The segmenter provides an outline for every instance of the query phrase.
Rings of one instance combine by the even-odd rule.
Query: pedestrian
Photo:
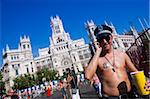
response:
[[[66,96],[66,92],[64,87],[64,83],[63,80],[60,80],[59,85],[58,83],[59,89],[60,90],[63,97],[63,99],[64,99],[68,98]]]
[[[76,75],[74,70],[71,71],[69,68],[67,76],[67,82],[70,83],[71,90],[70,91],[72,99],[80,99],[79,90],[79,88],[78,87],[80,78],[76,77],[78,76]]]
[[[129,80],[128,77],[126,69],[130,72],[134,72],[138,71],[135,67],[131,61],[129,57],[126,53],[116,49],[113,49],[113,45],[112,47],[113,41],[113,37],[112,33],[113,31],[111,27],[104,25],[100,25],[102,26],[97,26],[95,30],[93,30],[97,40],[98,41],[94,42],[96,51],[95,52],[94,56],[91,59],[85,71],[85,75],[87,79],[91,79],[96,72],[97,74],[97,75],[101,82],[102,86],[102,93],[104,98],[107,97],[107,98],[120,97],[128,97],[133,98],[131,97],[130,96],[131,92],[131,85]]]
[[[96,74],[95,73],[92,79],[93,84],[92,84],[96,92],[99,97],[102,97],[101,88],[101,84]]]

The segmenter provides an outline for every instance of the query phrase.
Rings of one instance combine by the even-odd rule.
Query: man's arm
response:
[[[131,60],[127,54],[125,53],[124,52],[125,60],[125,65],[126,65],[128,70],[130,71],[128,72],[134,72],[138,71],[134,65],[131,61]]]
[[[85,70],[85,76],[87,79],[91,79],[95,73],[98,65],[98,62],[99,58],[102,48],[99,48],[97,44],[96,49],[96,51],[94,56],[93,57]]]
[[[128,55],[125,53],[125,59],[126,57],[125,61],[126,65],[130,72],[137,72],[138,71],[133,64],[130,59]],[[144,87],[147,91],[150,91],[150,81],[148,79]]]

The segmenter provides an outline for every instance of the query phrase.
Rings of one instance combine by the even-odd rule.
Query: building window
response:
[[[126,43],[123,44],[125,45],[123,46],[128,47],[128,44]]]
[[[56,30],[57,35],[59,32],[60,34],[60,30]]]
[[[25,45],[23,45],[23,49],[25,49]]]
[[[56,59],[54,59],[54,63],[57,63]]]
[[[47,59],[47,62],[51,61],[49,60],[51,59]]]
[[[13,56],[11,56],[11,60],[13,60]]]
[[[88,52],[88,50],[84,50],[84,52]]]
[[[14,65],[12,65],[12,68],[14,68]]]
[[[27,67],[26,70],[27,68],[27,73],[29,73],[29,69]]]
[[[43,59],[42,63],[44,64],[45,62]]]
[[[55,30],[58,30],[59,28],[59,26],[55,26]]]
[[[85,58],[89,58],[89,54],[87,53],[85,54],[84,55]]]
[[[18,73],[18,69],[15,70],[16,74],[16,75],[20,74]]]
[[[34,72],[33,67],[32,68],[32,72]]]
[[[7,70],[5,70],[5,73],[7,73]]]
[[[78,51],[79,54],[81,54],[81,51]]]
[[[68,47],[70,46],[66,45],[67,48],[70,48]]]
[[[83,59],[83,55],[79,55],[80,60],[82,60]]]
[[[29,49],[29,44],[28,47]]]
[[[76,57],[74,56],[73,56],[75,61],[76,61]]]

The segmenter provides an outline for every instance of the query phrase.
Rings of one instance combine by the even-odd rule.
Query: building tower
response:
[[[91,21],[87,21],[87,23],[85,23],[85,27],[88,33],[88,35],[90,39],[91,43],[95,41],[96,39],[95,34],[94,36],[94,31],[96,27],[96,26],[92,20]]]
[[[51,58],[50,58],[52,62],[53,66],[53,68],[57,70],[59,74],[59,76],[61,76],[65,74],[67,70],[71,70],[74,69],[76,73],[81,72],[83,71],[83,67],[90,57],[89,45],[87,44],[85,44],[85,42],[83,38],[76,40],[72,40],[70,37],[69,33],[64,30],[63,24],[61,19],[57,16],[55,17],[51,17],[50,20],[50,25],[52,32],[52,34],[50,38],[49,37],[50,41],[49,54]]]
[[[20,42],[18,48],[22,53],[23,54],[23,58],[24,60],[29,59],[33,59],[32,50],[32,49],[29,36],[27,37],[24,35],[23,39],[21,36],[20,38]]]
[[[71,36],[67,33],[65,31],[63,27],[62,21],[60,20],[59,16],[55,16],[57,17],[52,18],[54,17],[51,17],[50,25],[52,30],[52,40],[50,37],[50,43],[51,41],[52,45],[56,45],[60,44],[65,43],[71,40],[70,37]]]
[[[96,36],[94,35],[94,31],[96,27],[96,26],[92,20],[91,21],[87,21],[87,23],[85,23],[85,27],[87,31],[88,35],[90,39],[90,46],[92,54],[96,53],[95,52],[95,49],[93,45],[93,42],[97,41],[96,40]]]

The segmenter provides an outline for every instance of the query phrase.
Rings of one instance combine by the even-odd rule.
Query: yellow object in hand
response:
[[[149,95],[150,93],[149,91],[148,91],[144,88],[146,83],[146,79],[143,71],[139,71],[137,72],[132,72],[131,74],[134,79],[136,83],[136,87],[137,87],[140,94],[143,95]]]

